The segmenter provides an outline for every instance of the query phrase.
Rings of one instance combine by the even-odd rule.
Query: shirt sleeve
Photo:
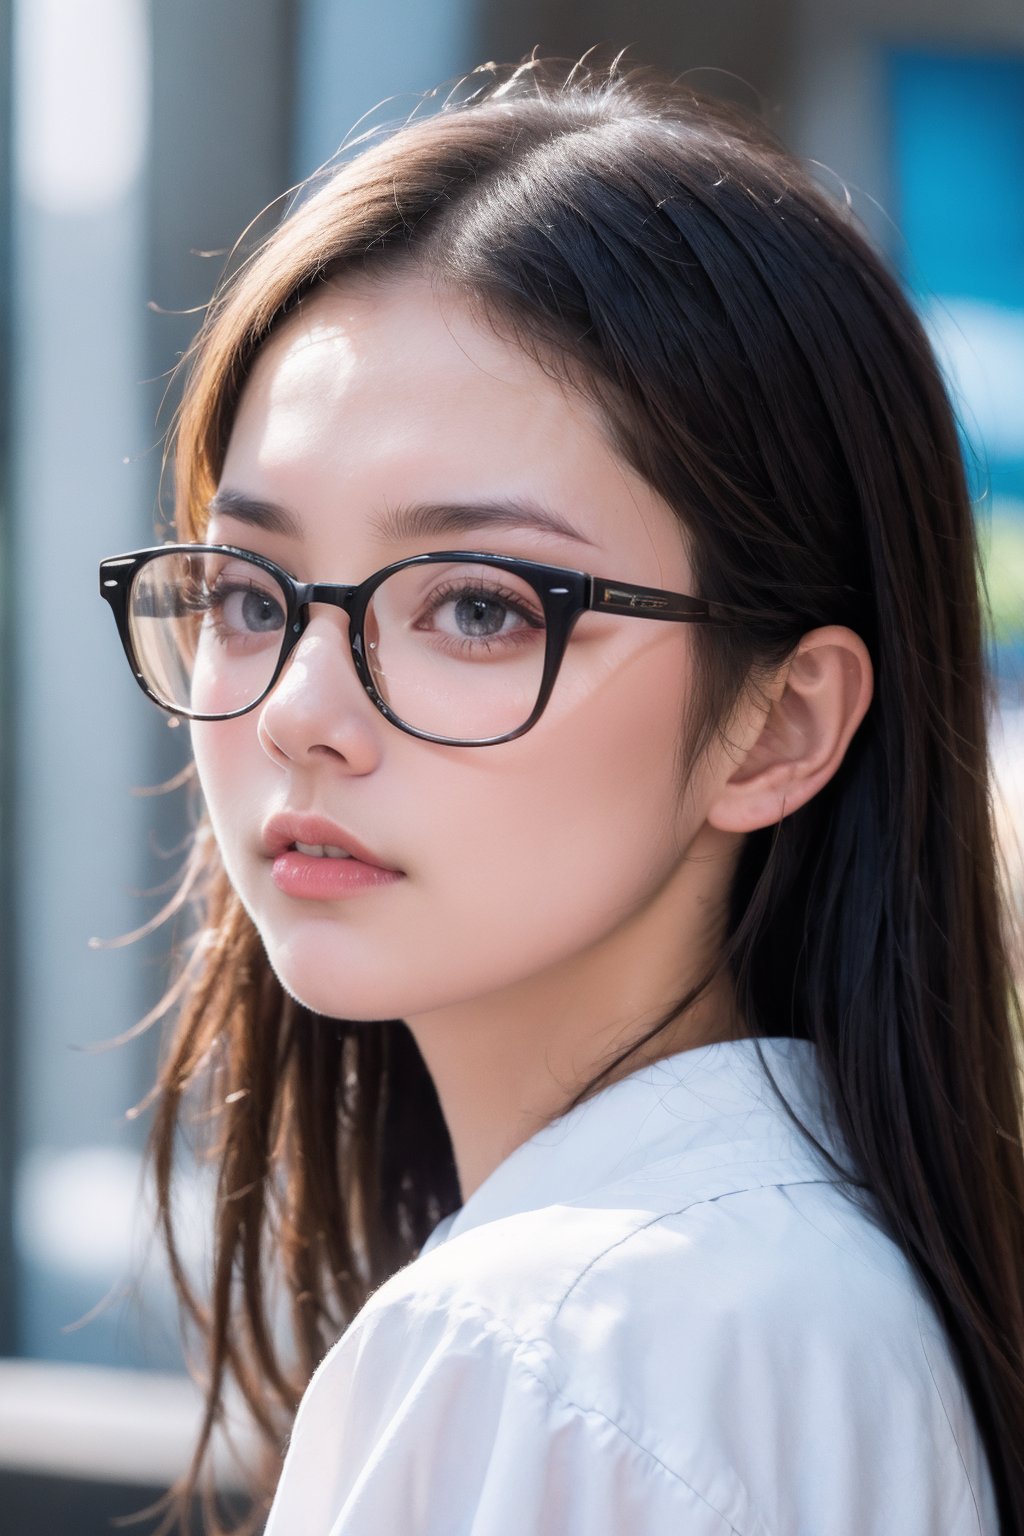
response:
[[[443,1314],[390,1308],[358,1321],[323,1364],[304,1399],[266,1536],[373,1536],[400,1531],[409,1536],[641,1536],[733,1536],[737,1528],[623,1428],[561,1394],[547,1344],[514,1338],[502,1322],[471,1303]],[[741,1536],[766,1536],[762,1523],[753,1516]]]

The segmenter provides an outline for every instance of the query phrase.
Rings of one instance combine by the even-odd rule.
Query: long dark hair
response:
[[[848,624],[868,645],[876,672],[875,698],[833,781],[800,810],[746,840],[732,891],[727,965],[750,1033],[813,1040],[840,1130],[883,1222],[926,1285],[949,1332],[988,1454],[1005,1536],[1024,1534],[1024,1167],[1019,1053],[1021,1030],[991,824],[985,717],[989,703],[974,529],[954,418],[916,315],[852,220],[764,130],[724,107],[646,73],[531,64],[478,77],[461,99],[373,144],[320,180],[214,301],[196,345],[175,439],[178,532],[200,538],[243,384],[264,340],[318,285],[356,273],[380,281],[414,268],[463,295],[500,331],[597,403],[616,449],[674,508],[687,531],[699,594],[749,611],[748,625],[695,633],[699,686],[683,744],[690,763],[711,739],[752,672],[781,663],[809,629]],[[204,901],[200,939],[157,1085],[152,1147],[163,1227],[185,1306],[209,1350],[208,1413],[187,1489],[194,1488],[230,1375],[238,1382],[269,1447],[268,1488],[298,1399],[316,1362],[376,1284],[417,1253],[432,1224],[460,1201],[450,1143],[428,1073],[406,1026],[317,1019],[285,996],[202,827],[192,868]],[[204,1097],[204,1147],[220,1169],[212,1297],[200,1298],[179,1261],[171,1195],[177,1136],[193,1095]],[[270,1323],[269,1286],[285,1290],[290,1327]],[[577,1103],[623,1066],[625,1052],[579,1093]]]

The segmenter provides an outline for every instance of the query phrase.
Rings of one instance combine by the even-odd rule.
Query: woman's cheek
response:
[[[568,721],[553,719],[547,732],[545,716],[533,733],[508,746],[504,773],[451,800],[446,833],[439,839],[434,874],[445,893],[444,905],[458,910],[463,931],[472,930],[487,949],[531,940],[551,957],[557,949],[588,942],[651,895],[671,872],[696,828],[696,814],[683,818],[676,775],[677,734],[640,702],[619,697],[616,711],[600,711]]]
[[[268,812],[261,805],[260,791],[266,759],[259,746],[252,717],[245,716],[233,721],[191,722],[192,747],[201,791],[225,868],[237,889],[243,878],[243,855],[252,857],[258,849],[261,826]]]

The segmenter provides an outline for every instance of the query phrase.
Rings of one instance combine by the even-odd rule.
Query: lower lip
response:
[[[392,884],[404,877],[401,871],[388,870],[351,858],[342,859],[312,856],[289,850],[280,854],[273,860],[272,873],[275,886],[286,895],[309,900],[329,901],[344,899],[376,887]]]

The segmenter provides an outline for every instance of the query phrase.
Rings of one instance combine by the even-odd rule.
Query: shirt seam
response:
[[[641,1233],[647,1231],[668,1219],[705,1204],[712,1204],[733,1196],[751,1193],[751,1187],[746,1186],[740,1189],[728,1190],[715,1195],[702,1195],[671,1211],[660,1212],[617,1239],[592,1257],[580,1272],[575,1276],[555,1305],[550,1316],[550,1324],[556,1322],[563,1307],[588,1274],[610,1254]],[[915,1309],[921,1353],[928,1371],[934,1394],[942,1411],[950,1438],[956,1451],[963,1478],[974,1506],[977,1524],[980,1532],[981,1521],[975,1488],[967,1468],[962,1448],[952,1425],[943,1395],[939,1389],[924,1340],[920,1317],[920,1298],[915,1296]],[[757,1186],[758,1189],[791,1187],[795,1185],[828,1184],[837,1185],[835,1180],[820,1176],[796,1180],[787,1179],[784,1183]]]
[[[445,1305],[450,1314],[478,1318],[511,1355],[513,1365],[538,1384],[550,1405],[560,1405],[585,1422],[590,1417],[606,1426],[723,1523],[732,1536],[746,1536],[732,1519],[642,1440],[634,1437],[617,1419],[599,1407],[578,1402],[552,1375],[551,1366],[562,1358],[546,1331],[583,1281],[603,1260],[633,1238],[685,1212],[738,1195],[797,1186],[843,1186],[836,1180],[809,1168],[801,1178],[788,1177],[768,1183],[697,1195],[671,1210],[657,1212],[602,1248],[573,1276],[547,1315],[549,1319],[524,1335],[504,1316],[473,1296],[451,1297]],[[756,1528],[759,1536],[772,1536],[762,1510],[755,1506],[741,1477],[728,1458],[718,1455],[714,1462],[739,1492],[754,1526],[747,1526],[746,1535]],[[975,1507],[975,1519],[980,1523],[975,1487],[965,1465],[963,1451],[949,1421],[949,1414],[922,1338],[920,1344],[931,1380],[959,1458],[961,1475]],[[917,1333],[921,1334],[919,1297]]]
[[[922,1324],[920,1297],[915,1302],[915,1315],[921,1352],[929,1373],[934,1393],[942,1410],[950,1439],[955,1447],[962,1476],[970,1495],[973,1506],[976,1526],[980,1536],[983,1528],[976,1490],[966,1463],[964,1453],[950,1417],[946,1402],[938,1383],[929,1353]]]
[[[588,1274],[610,1254],[640,1234],[665,1221],[705,1204],[711,1204],[733,1196],[751,1193],[752,1187],[745,1186],[740,1189],[728,1190],[712,1195],[701,1195],[672,1210],[659,1212],[612,1242],[592,1257],[573,1279],[555,1305],[550,1318],[551,1323],[556,1322],[563,1307]],[[829,1184],[835,1182],[819,1176],[813,1178],[787,1179],[784,1184],[774,1183],[756,1186],[756,1190],[789,1187],[793,1185]]]
[[[733,1536],[745,1536],[725,1514],[647,1446],[637,1440],[613,1418],[597,1407],[587,1407],[577,1402],[554,1383],[544,1378],[535,1366],[522,1357],[521,1350],[558,1353],[544,1333],[523,1337],[502,1317],[475,1298],[457,1298],[451,1310],[484,1318],[512,1349],[515,1362],[538,1382],[551,1401],[560,1403],[582,1415],[593,1415],[605,1423],[689,1492],[727,1525]],[[704,1205],[761,1190],[816,1185],[843,1186],[817,1172],[815,1177],[790,1178],[756,1186],[747,1185],[713,1194],[700,1195],[675,1208],[657,1213],[610,1243],[593,1256],[572,1280],[552,1307],[548,1325],[555,1323],[563,1307],[589,1273],[607,1257],[635,1237],[667,1220]],[[920,1301],[917,1297],[915,1304],[921,1350],[959,1460],[963,1478],[974,1504],[979,1527],[980,1521],[975,1490],[965,1464],[962,1449],[954,1432],[925,1347],[920,1322]],[[771,1534],[759,1510],[757,1514],[766,1536]]]
[[[576,1401],[551,1380],[543,1370],[524,1357],[524,1351],[533,1349],[553,1352],[551,1342],[543,1338],[523,1338],[501,1317],[474,1299],[462,1298],[457,1305],[457,1311],[482,1318],[511,1350],[513,1363],[538,1383],[549,1403],[561,1405],[585,1419],[590,1416],[600,1420],[722,1521],[732,1536],[744,1536],[744,1532],[721,1510],[684,1477],[661,1459],[651,1448],[635,1438],[613,1418],[595,1406],[586,1406]],[[772,1536],[769,1528],[761,1518],[764,1536]],[[739,1481],[730,1468],[734,1481]]]

